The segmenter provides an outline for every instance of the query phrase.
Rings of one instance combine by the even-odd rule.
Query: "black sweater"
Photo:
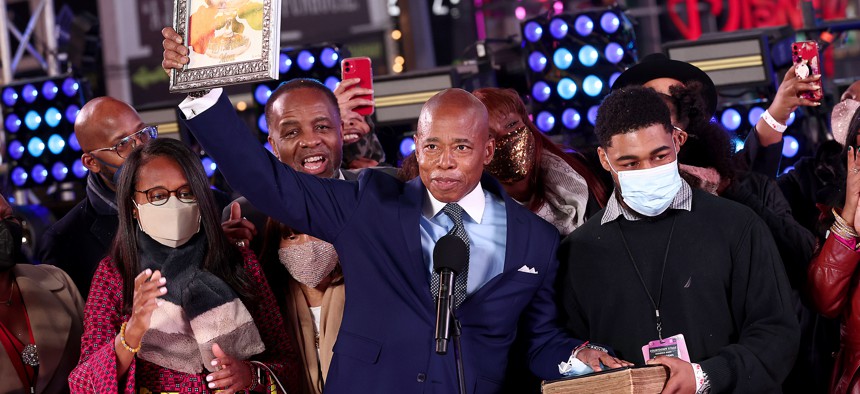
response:
[[[799,330],[791,305],[789,284],[772,237],[764,223],[750,209],[738,204],[694,189],[691,211],[671,210],[660,216],[639,221],[629,221],[621,217],[602,226],[600,213],[571,234],[560,247],[560,260],[565,275],[560,278],[562,302],[566,312],[567,326],[575,336],[611,346],[621,358],[640,364],[644,363],[641,347],[657,337],[654,309],[635,271],[621,238],[621,228],[652,296],[657,300],[659,292],[660,272],[673,218],[676,222],[670,246],[660,306],[664,337],[684,333],[692,362],[698,362],[710,378],[713,392],[761,393],[777,392],[792,366],[798,348]]]

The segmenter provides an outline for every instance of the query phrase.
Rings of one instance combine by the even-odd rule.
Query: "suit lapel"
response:
[[[57,367],[66,347],[72,317],[54,292],[63,289],[64,284],[38,267],[17,265],[14,269],[18,285],[25,303],[40,361],[40,371],[37,386],[37,392],[44,391],[49,381]]]
[[[406,249],[408,266],[403,267],[407,279],[420,300],[432,303],[433,299],[429,286],[427,270],[428,263],[424,262],[420,231],[420,217],[422,213],[423,195],[425,190],[420,178],[416,178],[406,183],[404,193],[400,196],[399,213],[399,219]]]
[[[505,203],[506,219],[506,245],[504,267],[502,272],[493,278],[463,302],[475,303],[479,299],[483,298],[499,284],[504,284],[511,272],[515,272],[526,262],[525,245],[529,244],[530,233],[527,221],[518,203],[509,197],[499,183],[485,172],[481,180],[482,188],[503,199]]]

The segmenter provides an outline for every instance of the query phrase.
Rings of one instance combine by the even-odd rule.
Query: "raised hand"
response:
[[[252,238],[257,235],[257,231],[255,225],[251,222],[243,217],[241,213],[241,208],[238,202],[233,202],[230,206],[230,218],[226,221],[222,222],[221,226],[223,231],[229,240],[241,246],[247,246]]]
[[[136,276],[134,283],[134,290],[131,316],[126,326],[125,335],[125,340],[127,345],[133,348],[139,347],[143,334],[150,328],[152,312],[162,303],[158,298],[167,294],[166,280],[158,270],[154,271],[147,269]]]
[[[163,43],[163,56],[162,67],[166,73],[170,74],[170,69],[180,69],[189,62],[188,54],[189,52],[187,47],[183,43],[182,37],[171,27],[166,27],[162,29],[162,34],[164,38]]]

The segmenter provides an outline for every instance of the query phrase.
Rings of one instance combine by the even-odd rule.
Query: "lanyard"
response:
[[[661,341],[663,339],[662,334],[662,318],[660,312],[660,308],[662,297],[663,283],[668,256],[677,216],[673,216],[672,223],[664,255],[661,272],[658,297],[656,303],[650,292],[639,269],[627,242],[619,221],[616,222],[624,245],[634,269],[642,285],[644,290],[650,301],[654,309],[657,322],[656,326],[658,337]]]

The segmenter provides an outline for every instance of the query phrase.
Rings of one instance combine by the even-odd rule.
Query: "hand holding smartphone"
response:
[[[820,55],[818,45],[816,41],[800,41],[792,44],[792,57],[795,68],[795,73],[798,78],[802,79],[821,74],[820,65]],[[809,82],[815,87],[816,85],[818,89],[807,91],[800,93],[800,97],[815,101],[820,101],[823,97],[823,92],[821,88],[821,80]]]
[[[342,80],[357,78],[361,81],[355,86],[369,90],[372,90],[372,74],[371,59],[367,57],[355,57],[343,59],[341,63],[342,73]],[[374,110],[373,105],[359,105],[352,110],[363,116],[367,116],[372,114]],[[363,99],[373,101],[373,93],[354,96],[353,98]]]

